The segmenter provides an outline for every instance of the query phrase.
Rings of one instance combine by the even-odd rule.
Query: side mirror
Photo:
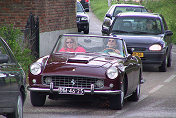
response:
[[[165,33],[166,36],[172,36],[173,34],[173,32],[169,30],[166,30]]]
[[[7,63],[9,59],[9,56],[6,54],[0,54],[0,64],[5,63]]]
[[[104,26],[109,27],[111,26],[111,20],[109,18],[105,18],[104,22],[103,23]]]
[[[106,14],[106,17],[110,18],[111,20],[112,18],[112,16],[110,14]]]
[[[132,55],[130,54],[129,55],[128,53],[127,58],[129,61],[132,57]]]
[[[85,12],[89,12],[89,9],[87,8],[85,8]]]
[[[129,48],[131,49],[127,49],[128,53],[132,55],[133,53],[133,49]]]

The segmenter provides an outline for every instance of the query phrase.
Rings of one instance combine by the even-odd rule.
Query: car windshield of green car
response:
[[[155,18],[138,17],[117,17],[112,27],[112,32],[115,33],[119,34],[124,33],[141,34],[161,34],[162,31],[161,24],[160,20]]]

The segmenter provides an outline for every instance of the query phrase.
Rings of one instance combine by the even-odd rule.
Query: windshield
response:
[[[77,12],[84,12],[84,10],[81,4],[82,3],[77,2]]]
[[[106,55],[122,57],[126,54],[125,48],[121,39],[115,38],[108,38],[84,36],[62,36],[58,41],[53,51],[53,53],[92,53]]]
[[[114,11],[112,16],[115,17],[118,13],[125,12],[147,12],[147,10],[146,9],[142,7],[138,7],[134,6],[135,7],[123,6],[117,6]]]
[[[115,33],[126,33],[143,34],[161,34],[162,31],[161,24],[160,20],[155,18],[138,17],[118,17],[115,21],[112,28],[112,32]]]

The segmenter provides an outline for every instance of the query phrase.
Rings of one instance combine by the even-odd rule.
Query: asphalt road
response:
[[[139,101],[137,102],[126,102],[123,109],[121,110],[110,110],[107,101],[93,100],[86,101],[84,100],[59,100],[55,101],[47,99],[45,106],[41,107],[33,107],[30,102],[29,95],[28,93],[27,99],[24,105],[24,118],[176,118],[176,82],[176,46],[174,45],[172,52],[172,67],[168,68],[168,72],[158,72],[157,69],[150,67],[145,67],[143,74],[144,79],[146,80],[145,82],[141,87],[141,96]],[[90,12],[89,11],[90,21],[90,34],[97,34],[101,35],[101,22]]]

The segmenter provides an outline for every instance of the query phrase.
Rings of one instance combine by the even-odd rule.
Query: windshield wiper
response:
[[[152,32],[154,33],[150,32],[146,32],[136,31],[132,31],[134,32],[130,32],[128,33],[140,34],[151,34],[156,35],[160,33],[156,33]]]
[[[112,30],[113,34],[114,32],[117,33],[115,32],[122,33],[129,33],[129,32],[121,30]]]
[[[128,33],[140,34],[152,34],[148,32],[137,31],[133,31]]]

